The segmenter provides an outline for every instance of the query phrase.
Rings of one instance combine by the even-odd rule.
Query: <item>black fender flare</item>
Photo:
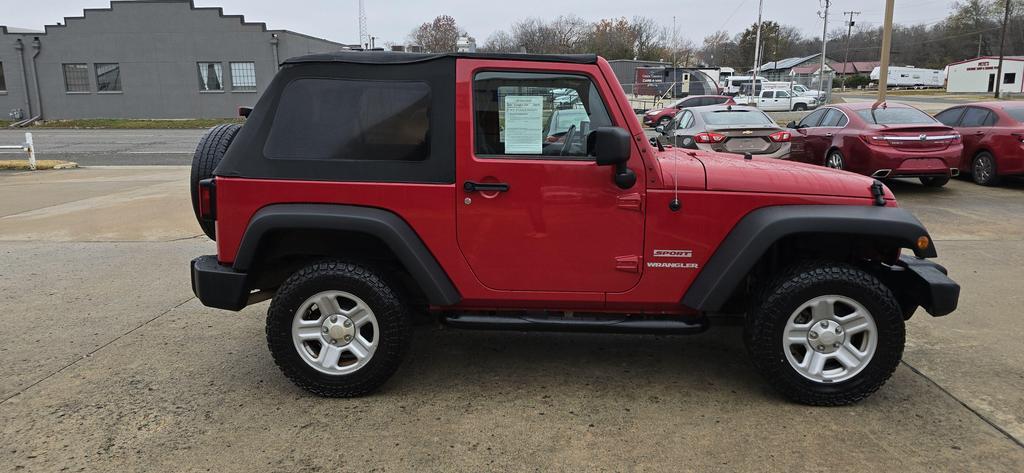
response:
[[[345,205],[323,204],[274,204],[261,209],[254,214],[243,236],[233,265],[234,271],[245,272],[251,268],[260,244],[265,235],[275,230],[337,230],[364,233],[378,238],[386,245],[409,272],[431,303],[437,305],[453,305],[461,301],[461,296],[439,263],[409,224],[393,212],[375,208]]]
[[[707,312],[719,311],[768,249],[781,238],[804,233],[818,233],[891,238],[899,242],[902,247],[912,249],[918,258],[933,258],[937,256],[934,244],[923,225],[909,211],[896,207],[837,205],[789,205],[765,207],[750,212],[739,221],[722,242],[685,293],[681,301],[685,306]],[[916,246],[920,236],[928,236],[928,247],[921,249]]]

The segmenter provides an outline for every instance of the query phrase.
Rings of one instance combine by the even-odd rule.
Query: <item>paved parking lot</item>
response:
[[[196,129],[148,130],[102,130],[29,128],[25,129],[0,129],[0,144],[22,144],[26,130],[32,132],[38,159],[51,159],[72,161],[84,166],[107,165],[189,165],[197,142],[205,130]],[[25,154],[18,151],[0,150],[0,159],[14,159]]]
[[[408,361],[378,395],[339,401],[312,397],[283,379],[266,351],[263,324],[266,303],[232,314],[204,308],[191,296],[187,264],[194,255],[214,253],[214,244],[201,235],[189,210],[186,167],[128,166],[0,175],[0,320],[5,336],[0,351],[0,466],[11,471],[352,471],[356,470],[771,471],[898,469],[902,471],[1023,471],[1024,463],[1024,329],[1018,313],[1024,304],[1024,183],[984,189],[960,180],[943,189],[926,189],[914,183],[890,182],[901,203],[915,212],[936,238],[942,262],[963,286],[960,311],[938,320],[920,312],[911,320],[905,362],[886,386],[864,403],[846,408],[810,408],[789,403],[768,389],[748,363],[736,327],[721,327],[690,337],[470,332],[420,326]]]

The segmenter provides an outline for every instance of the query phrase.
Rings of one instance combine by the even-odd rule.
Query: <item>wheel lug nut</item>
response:
[[[813,339],[817,339],[819,335],[818,334],[818,333],[813,331],[809,333],[809,338]]]
[[[819,345],[818,348],[819,351],[824,351],[825,348],[824,345]]]
[[[820,322],[821,327],[826,328],[829,326],[828,321],[823,320],[823,321]]]
[[[842,330],[840,327],[836,327],[835,329],[835,333],[838,334],[839,334],[843,331]]]
[[[345,341],[349,341],[353,338],[352,337],[351,335],[345,335],[345,338],[344,336]]]
[[[330,317],[330,320],[332,323],[337,322],[338,318],[336,315]]]
[[[347,328],[352,326],[352,322],[348,320],[346,320],[343,324],[343,326]]]
[[[841,345],[838,342],[833,344],[833,348],[837,348]]]
[[[329,332],[329,329],[326,327],[322,327],[322,333],[326,333],[325,334]]]
[[[335,339],[330,339],[329,343],[332,344],[336,344],[337,342],[337,340]]]

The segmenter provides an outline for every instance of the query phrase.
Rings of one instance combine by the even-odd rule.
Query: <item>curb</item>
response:
[[[38,160],[36,163],[36,170],[57,170],[78,168],[78,163],[59,160]],[[27,160],[0,160],[0,170],[9,170],[26,171],[30,170],[29,164]]]

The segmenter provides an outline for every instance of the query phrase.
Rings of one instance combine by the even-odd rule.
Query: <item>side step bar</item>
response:
[[[643,318],[638,317],[624,318],[578,318],[490,315],[457,314],[444,316],[442,320],[448,325],[455,328],[490,330],[535,331],[646,334],[696,334],[707,330],[709,323],[707,317]]]

